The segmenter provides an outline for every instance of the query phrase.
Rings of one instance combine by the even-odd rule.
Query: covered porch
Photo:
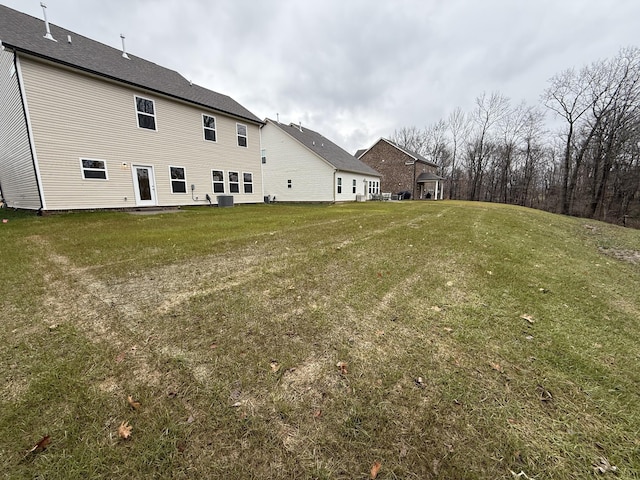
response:
[[[416,184],[417,192],[416,199],[421,199],[442,200],[444,197],[444,178],[433,173],[427,172],[422,172],[416,180]]]

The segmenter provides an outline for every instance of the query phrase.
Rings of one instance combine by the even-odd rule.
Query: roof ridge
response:
[[[22,53],[44,59],[82,71],[93,74],[139,88],[164,95],[237,118],[260,124],[261,120],[231,97],[199,85],[194,86],[184,75],[177,71],[128,52],[129,59],[122,58],[122,50],[50,22],[54,37],[58,36],[58,41],[43,40],[44,20],[0,4],[2,12],[0,16],[0,39],[5,46]],[[72,41],[70,45],[59,36],[73,36],[77,41]]]

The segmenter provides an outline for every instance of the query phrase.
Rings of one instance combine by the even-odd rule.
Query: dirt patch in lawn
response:
[[[604,254],[615,258],[632,264],[640,264],[640,251],[634,250],[630,250],[610,248],[602,248],[601,246],[600,251]]]

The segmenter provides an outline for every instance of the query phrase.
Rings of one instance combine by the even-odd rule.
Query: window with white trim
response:
[[[83,179],[87,179],[108,180],[107,175],[106,162],[102,160],[88,159],[80,159]]]
[[[225,193],[224,184],[224,172],[221,170],[212,170],[212,177],[213,193]]]
[[[137,113],[138,126],[145,129],[156,130],[156,121],[155,106],[154,101],[143,97],[135,96],[136,109]]]
[[[253,186],[252,173],[248,172],[243,172],[243,190],[245,194],[252,194],[253,192]]]
[[[337,193],[340,194],[342,193],[342,179],[343,178],[339,177],[337,179]]]
[[[247,126],[243,124],[236,124],[237,132],[237,140],[238,146],[243,147],[247,147],[248,145]]]
[[[353,179],[352,182],[352,193],[355,194],[356,194],[357,185],[356,184],[356,179]]]
[[[237,172],[229,171],[228,174],[229,188],[229,192],[232,193],[238,193],[240,192],[239,183],[239,173]]]
[[[171,192],[175,194],[178,193],[187,193],[186,171],[184,167],[178,167],[170,166]]]
[[[208,141],[216,142],[216,122],[215,117],[203,114],[202,116],[203,120],[204,139]]]
[[[287,181],[287,188],[290,189],[292,188],[292,181],[293,180],[289,179]]]

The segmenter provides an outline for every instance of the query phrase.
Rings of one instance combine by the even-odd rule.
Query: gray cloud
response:
[[[176,70],[199,85],[230,95],[262,118],[280,116],[282,121],[304,122],[352,152],[403,126],[424,126],[446,116],[457,106],[470,110],[478,94],[498,90],[516,102],[536,103],[549,77],[564,69],[615,55],[620,48],[637,42],[637,20],[640,16],[640,2],[629,0],[606,2],[599,0],[537,0],[533,3],[508,0],[398,0],[390,3],[359,0],[269,0],[240,2],[233,0],[158,0],[100,1],[48,0],[49,21],[118,48],[120,32],[125,33],[129,52]],[[39,1],[2,0],[6,5],[41,18]]]

